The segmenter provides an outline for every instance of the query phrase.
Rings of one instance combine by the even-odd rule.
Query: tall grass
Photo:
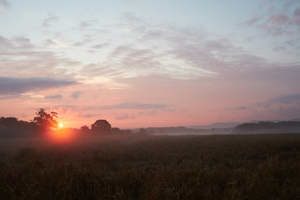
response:
[[[92,137],[94,138],[84,137],[70,143],[63,143],[55,144],[39,139],[32,140],[28,139],[20,140],[6,139],[0,141],[0,199],[73,199],[189,199],[286,199],[300,199],[300,135],[261,135],[243,136],[234,135],[230,136],[185,136],[173,137],[159,136],[155,137],[149,136]]]

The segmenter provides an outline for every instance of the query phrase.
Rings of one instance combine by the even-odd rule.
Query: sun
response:
[[[58,128],[60,128],[60,129],[64,127],[64,124],[60,122],[59,124],[58,122]]]

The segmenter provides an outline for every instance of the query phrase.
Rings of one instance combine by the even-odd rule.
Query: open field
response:
[[[123,136],[101,137],[83,137],[70,143],[64,142],[56,144],[40,139],[0,139],[0,199],[113,199],[217,199],[286,199],[300,199],[300,135],[261,135],[201,136]]]

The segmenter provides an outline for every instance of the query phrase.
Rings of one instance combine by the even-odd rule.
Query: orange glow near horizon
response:
[[[72,142],[75,138],[76,137],[75,133],[70,130],[66,129],[65,129],[58,124],[58,126],[59,128],[48,133],[48,138],[51,142],[58,143],[68,143]]]
[[[58,123],[58,128],[61,129],[64,127],[64,124],[61,122]]]

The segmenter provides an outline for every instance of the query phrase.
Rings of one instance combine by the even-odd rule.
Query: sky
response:
[[[23,120],[31,120],[39,108],[58,112],[61,121],[68,127],[78,127],[91,124],[98,119],[106,119],[115,127],[125,128],[204,125],[219,122],[243,122],[255,120],[291,120],[300,118],[300,0],[254,0],[248,1],[232,0],[83,0],[0,0],[0,116],[15,116]]]

